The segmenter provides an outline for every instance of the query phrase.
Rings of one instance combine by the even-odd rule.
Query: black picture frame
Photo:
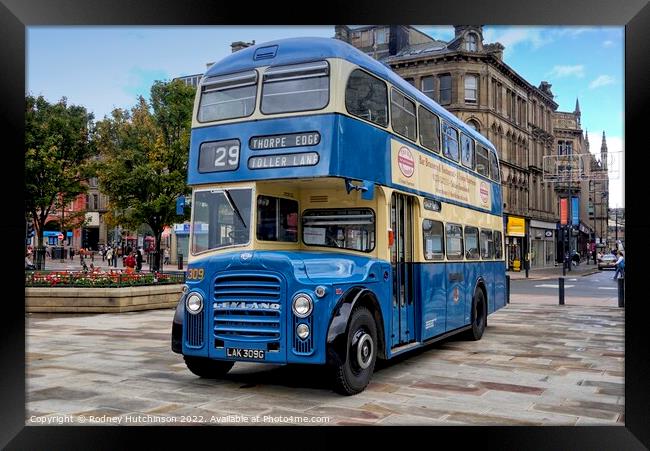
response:
[[[650,111],[649,80],[650,4],[645,0],[633,0],[622,3],[606,0],[528,0],[522,1],[443,3],[418,0],[328,1],[323,11],[315,12],[303,2],[292,5],[270,2],[254,6],[203,0],[189,2],[150,0],[0,0],[0,26],[2,61],[0,116],[6,129],[3,135],[4,165],[10,175],[25,165],[17,150],[23,147],[26,56],[26,27],[45,25],[214,25],[287,23],[290,19],[295,25],[349,23],[377,23],[432,24],[477,23],[496,25],[625,25],[625,141],[632,154],[625,180],[633,180],[631,187],[643,183],[643,175],[636,173],[649,166],[648,145],[642,137]],[[3,190],[11,214],[5,214],[1,225],[4,239],[4,275],[0,352],[2,367],[0,374],[0,447],[11,449],[107,449],[134,448],[142,438],[148,448],[159,444],[168,449],[175,442],[186,448],[202,446],[222,446],[235,440],[251,449],[250,438],[289,447],[296,432],[305,437],[309,446],[322,435],[329,438],[332,446],[348,443],[366,447],[364,437],[379,439],[389,435],[416,446],[477,446],[502,449],[644,449],[650,446],[650,407],[648,365],[647,297],[641,291],[642,254],[649,251],[647,243],[650,225],[643,197],[632,192],[627,203],[625,341],[625,427],[443,427],[410,429],[374,428],[349,441],[333,436],[332,432],[345,434],[347,428],[246,428],[246,435],[234,437],[223,428],[139,427],[25,426],[25,309],[20,300],[24,287],[19,267],[23,250],[21,237],[24,232],[21,196],[16,196],[16,185],[22,181],[2,176]],[[410,434],[417,434],[421,441],[411,441]],[[305,11],[289,17],[286,11]]]

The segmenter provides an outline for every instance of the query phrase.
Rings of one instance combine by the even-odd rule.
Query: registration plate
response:
[[[252,349],[230,348],[226,348],[226,356],[230,358],[236,358],[258,360],[265,360],[265,351],[258,349]]]

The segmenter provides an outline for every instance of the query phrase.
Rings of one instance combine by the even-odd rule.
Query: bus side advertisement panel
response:
[[[493,191],[491,187],[492,183],[481,178],[471,173],[444,161],[444,159],[428,155],[396,140],[391,139],[391,161],[392,183],[400,185],[416,190],[429,193],[455,202],[493,212]]]

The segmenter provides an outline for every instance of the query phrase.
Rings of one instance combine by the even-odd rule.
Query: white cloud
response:
[[[589,89],[593,89],[611,84],[615,82],[614,78],[608,75],[600,75],[589,84]]]
[[[550,73],[546,74],[552,77],[559,78],[571,76],[575,76],[580,78],[584,76],[584,65],[565,66],[561,66],[555,65]]]
[[[603,47],[607,48],[612,47],[614,46],[614,42],[610,40],[607,40],[602,43]]]

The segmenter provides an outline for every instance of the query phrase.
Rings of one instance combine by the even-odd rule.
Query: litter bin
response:
[[[178,269],[181,270],[183,269],[183,254],[178,254]]]

